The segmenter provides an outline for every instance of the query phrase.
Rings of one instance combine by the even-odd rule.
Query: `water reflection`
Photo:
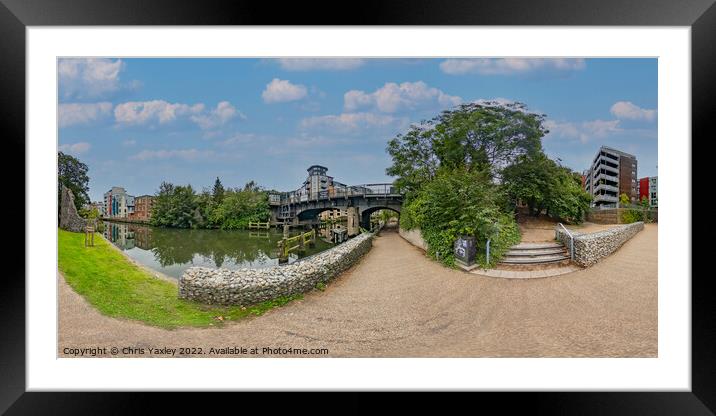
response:
[[[104,236],[138,262],[173,277],[179,278],[187,268],[194,266],[211,267],[223,267],[233,269],[248,267],[266,267],[278,264],[278,256],[277,245],[283,236],[281,232],[274,229],[253,231],[195,230],[162,228],[136,224],[105,222]],[[315,247],[307,248],[306,253],[291,253],[289,262],[320,252],[332,246],[328,239],[318,238]]]

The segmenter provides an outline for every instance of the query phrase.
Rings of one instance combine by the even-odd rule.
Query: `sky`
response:
[[[97,202],[113,186],[123,186],[131,195],[154,194],[163,180],[179,185],[191,184],[197,191],[211,187],[218,176],[226,187],[239,187],[252,180],[267,189],[287,191],[299,188],[310,165],[322,164],[336,180],[350,185],[393,181],[384,172],[391,163],[386,147],[388,141],[411,126],[458,104],[482,100],[517,101],[526,104],[529,110],[547,115],[545,123],[550,132],[542,139],[547,155],[578,172],[585,170],[602,144],[636,155],[639,177],[657,176],[657,59],[495,58],[364,59],[360,58],[283,59],[65,58],[58,60],[58,150],[75,156],[88,166],[90,198]]]

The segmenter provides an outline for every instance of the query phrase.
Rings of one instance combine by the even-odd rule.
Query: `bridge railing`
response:
[[[372,184],[354,185],[350,186],[344,185],[334,186],[326,190],[308,193],[302,190],[297,190],[289,192],[275,193],[269,195],[269,202],[273,205],[285,205],[303,202],[337,198],[343,198],[359,196],[374,197],[393,195],[399,195],[399,193],[394,185],[390,183],[385,183],[381,184]]]

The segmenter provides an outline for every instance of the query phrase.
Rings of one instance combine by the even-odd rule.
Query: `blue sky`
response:
[[[154,194],[162,181],[191,185],[198,190],[211,186],[218,175],[226,186],[241,186],[251,179],[268,189],[293,190],[303,182],[308,165],[323,164],[338,181],[350,184],[391,182],[385,171],[391,161],[385,150],[388,140],[420,120],[431,118],[442,110],[463,102],[494,99],[524,102],[530,110],[546,114],[549,133],[542,141],[547,154],[575,170],[583,171],[602,144],[636,155],[639,177],[657,175],[657,59],[367,59],[353,58],[331,59],[72,59],[58,60],[59,98],[59,149],[77,157],[89,166],[91,200],[99,200],[111,186],[124,186],[131,195]]]

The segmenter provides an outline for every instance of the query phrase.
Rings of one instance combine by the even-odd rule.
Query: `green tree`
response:
[[[176,186],[170,183],[162,182],[154,203],[151,222],[155,225],[182,228],[190,228],[200,226],[202,220],[198,211],[198,207],[196,199],[196,195],[191,185],[183,186]]]
[[[620,205],[625,207],[629,205],[630,205],[630,200],[629,196],[625,193],[622,193],[619,198]]]
[[[491,248],[497,259],[503,249],[519,241],[519,232],[512,216],[501,211],[503,196],[499,186],[493,184],[486,172],[473,172],[461,170],[441,171],[435,179],[425,184],[410,203],[401,211],[401,227],[406,228],[419,227],[423,237],[428,245],[428,254],[451,266],[454,260],[453,245],[458,236],[465,235],[475,236],[482,253],[488,239],[495,239]]]
[[[268,201],[268,196],[266,192],[250,190],[236,190],[227,191],[221,204],[214,209],[210,218],[210,222],[224,229],[239,229],[247,227],[249,221],[266,221],[270,218],[270,213]],[[253,188],[246,185],[245,188]]]
[[[544,211],[549,216],[569,222],[581,223],[591,203],[591,196],[582,189],[580,176],[550,159],[542,152],[536,152],[526,155],[520,156],[516,163],[504,169],[503,174],[503,185],[510,200],[513,204],[519,200],[527,204],[531,215],[536,216]]]
[[[435,118],[412,126],[408,132],[397,136],[388,142],[387,150],[394,162],[386,171],[388,175],[397,177],[395,184],[401,191],[410,193],[419,189],[422,184],[435,178],[439,170],[452,170],[460,168],[469,171],[484,171],[493,176],[498,176],[504,167],[511,164],[518,156],[541,150],[541,138],[548,132],[543,125],[545,115],[528,112],[525,105],[520,103],[507,103],[487,102],[463,104],[451,110],[445,111]]]
[[[569,169],[559,166],[555,172],[555,180],[553,184],[554,187],[550,189],[549,196],[547,203],[547,214],[552,217],[571,223],[581,223],[584,219],[591,203],[592,198],[590,194],[583,190],[581,183],[581,176],[575,172],[571,172]]]
[[[537,216],[549,205],[551,196],[557,184],[557,173],[556,164],[542,152],[535,152],[519,156],[517,162],[503,169],[503,184],[507,194],[513,202],[523,201],[528,207],[530,215]]]
[[[221,203],[223,199],[225,190],[219,178],[217,177],[215,182],[214,185],[212,193],[214,203],[217,205],[221,204]]]
[[[84,205],[89,203],[90,199],[88,195],[89,188],[88,166],[72,156],[58,151],[58,183],[64,185],[71,190],[74,196],[74,203],[79,213]],[[58,192],[58,208],[59,204],[60,192]]]

